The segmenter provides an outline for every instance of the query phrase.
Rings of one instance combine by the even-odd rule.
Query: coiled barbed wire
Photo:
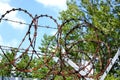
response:
[[[105,70],[109,63],[110,62],[105,62],[107,65],[102,65],[104,64],[103,60],[104,60],[103,54],[102,54],[106,49],[106,53],[110,55],[109,56],[106,60],[109,60],[111,51],[109,46],[105,41],[100,38],[100,35],[105,35],[102,37],[105,37],[106,36],[103,31],[102,31],[95,26],[88,22],[79,18],[78,19],[74,19],[66,20],[60,25],[58,24],[57,20],[52,17],[53,16],[43,15],[39,15],[34,16],[31,14],[26,10],[20,8],[16,9],[13,8],[12,10],[6,11],[6,13],[1,16],[0,21],[1,22],[2,20],[6,21],[15,22],[13,23],[23,24],[28,26],[28,29],[20,44],[16,48],[7,46],[4,46],[0,45],[0,49],[2,54],[5,56],[8,61],[9,62],[4,63],[0,68],[2,68],[11,64],[12,65],[14,66],[17,71],[26,72],[30,72],[37,73],[37,70],[41,69],[45,67],[46,67],[48,71],[45,73],[44,74],[43,79],[48,79],[52,74],[53,79],[57,76],[55,75],[61,76],[64,80],[69,76],[71,76],[77,79],[82,78],[90,78],[97,79],[102,75]],[[42,53],[41,51],[37,51],[35,47],[37,43],[36,42],[38,31],[37,32],[38,27],[54,29],[57,29],[57,32],[52,36],[50,41],[45,49],[46,52]],[[4,17],[13,11],[18,11],[23,12],[28,15],[32,19],[31,24],[18,21],[11,20],[9,19],[5,19]],[[44,18],[43,17],[49,18],[51,20],[55,23],[57,27],[55,28],[47,26],[42,26],[38,25],[38,22],[40,18]],[[67,57],[66,56],[72,60],[80,67],[79,71],[76,71],[68,65],[66,65],[66,63],[63,57]],[[26,54],[28,54],[30,58],[25,67],[21,68],[20,68],[15,64],[19,63],[17,62],[23,59]],[[42,61],[43,62],[33,67],[31,67],[32,62],[35,55],[37,56],[37,59]],[[6,51],[14,51],[16,57],[12,60],[8,58],[10,57],[6,55]],[[22,49],[21,47],[25,41],[27,38],[29,41],[29,45],[25,45],[28,47],[26,49]],[[66,28],[66,24],[68,24],[71,22],[76,22],[76,24],[71,26],[70,25],[68,29],[65,33],[64,31],[64,28]],[[84,75],[79,74],[79,72],[88,68],[88,66],[92,66],[91,68],[87,70],[88,72]],[[53,62],[53,57],[57,57],[56,56],[60,59],[56,62]],[[55,41],[55,45],[53,49],[51,51],[51,43]],[[98,67],[100,68],[100,72],[94,73],[95,72],[94,70]],[[96,49],[94,50],[88,50],[91,49],[89,46],[90,45],[94,45],[92,46]],[[83,64],[82,60],[87,61],[89,62],[87,64]],[[33,28],[34,28],[34,32],[32,35],[31,30]],[[74,34],[77,33],[77,38],[74,38]],[[87,30],[91,30],[92,32],[93,33],[89,32],[87,34]],[[88,35],[92,37],[88,38],[84,35]],[[16,54],[18,53],[22,53],[20,55]],[[94,60],[98,59],[98,61],[97,62]],[[53,64],[51,65],[50,66],[51,61]],[[93,70],[93,74],[91,74],[92,72]],[[33,37],[30,36],[33,35]],[[65,52],[62,51],[65,50]],[[100,65],[95,65],[98,64]]]

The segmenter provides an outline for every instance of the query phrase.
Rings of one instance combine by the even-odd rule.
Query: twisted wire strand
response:
[[[2,20],[11,22],[21,24],[28,26],[31,25],[29,23],[25,23],[20,21],[10,20],[12,19],[3,18],[5,19],[0,19]],[[54,30],[58,29],[53,27],[47,26],[37,25],[38,27],[43,28],[56,29]],[[33,24],[32,26],[34,26]]]

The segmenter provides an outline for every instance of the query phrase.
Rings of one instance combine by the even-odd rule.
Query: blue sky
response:
[[[66,10],[67,8],[66,4],[66,0],[0,0],[0,16],[6,12],[6,11],[11,9],[14,8],[21,8],[25,9],[29,12],[34,16],[35,14],[39,15],[42,14],[46,14],[52,16],[56,19],[57,19],[60,24],[60,21],[58,20],[59,12],[63,10]],[[6,21],[2,21],[0,24],[0,45],[4,45],[9,46],[17,47],[18,45],[21,41],[24,36],[26,31],[27,31],[28,27],[29,26],[23,25],[22,25]],[[7,15],[5,18],[17,21],[25,22],[26,23],[30,23],[31,19],[30,17],[29,17],[25,14],[21,12],[16,12],[18,11],[14,12],[13,12]],[[39,39],[37,43],[39,44],[41,42],[40,39],[41,40],[44,33],[49,34],[53,34],[57,31],[56,30],[41,28],[39,28],[38,31],[38,37],[37,35],[38,39]],[[57,27],[55,23],[49,19],[47,18],[41,18],[43,19],[39,19],[39,25],[54,27]],[[24,46],[28,44],[26,43],[25,43]],[[27,40],[26,41],[27,43]]]

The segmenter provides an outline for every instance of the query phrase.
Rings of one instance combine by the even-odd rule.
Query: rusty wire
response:
[[[6,18],[1,20],[12,22],[25,25],[27,26],[31,25],[30,24],[19,21],[16,21],[9,19]],[[46,26],[38,25],[38,27],[45,28],[56,29],[58,28],[49,27],[51,26]],[[33,24],[32,26],[34,26]]]
[[[15,70],[23,72],[33,72],[37,74],[37,72],[36,71],[45,67],[49,70],[43,78],[44,79],[48,79],[52,74],[53,79],[54,79],[56,75],[62,76],[62,77],[64,80],[68,77],[66,76],[71,76],[75,78],[73,79],[85,78],[89,78],[100,79],[98,78],[102,75],[109,63],[106,62],[107,65],[102,65],[104,64],[103,59],[104,61],[104,55],[102,55],[104,49],[105,51],[106,49],[106,53],[110,55],[110,48],[108,44],[103,40],[100,37],[100,35],[105,35],[102,37],[105,37],[106,36],[103,31],[102,31],[95,26],[88,22],[79,18],[78,19],[74,19],[66,20],[60,25],[58,24],[57,20],[52,17],[53,16],[43,15],[39,15],[34,16],[31,14],[26,10],[20,8],[16,9],[13,9],[8,11],[0,17],[0,23],[2,20],[6,21],[10,21],[15,23],[27,25],[28,27],[28,29],[20,44],[16,48],[7,46],[0,45],[0,48],[1,52],[6,58],[8,62],[4,63],[4,65],[2,66],[0,66],[0,68],[2,68],[11,64],[12,65],[15,67]],[[57,29],[57,32],[52,36],[51,41],[45,49],[46,49],[46,52],[42,53],[41,51],[37,51],[35,47],[37,43],[36,42],[38,31],[37,32],[38,27],[54,29]],[[11,20],[9,19],[5,19],[4,17],[13,11],[18,11],[23,12],[28,15],[32,20],[30,24],[29,23],[25,23],[18,21]],[[53,20],[57,27],[55,28],[54,28],[47,26],[40,26],[38,23],[39,19],[45,17],[46,17],[52,20]],[[75,71],[74,69],[67,65],[63,58],[66,56],[72,60],[80,67],[79,71]],[[28,54],[30,58],[25,67],[24,68],[20,68],[16,65],[17,63],[17,61],[19,61],[23,58],[25,54]],[[39,60],[43,59],[43,63],[33,67],[30,67],[31,64],[34,57],[34,55],[36,55],[38,60]],[[6,55],[6,51],[11,51],[11,53],[13,49],[15,53],[14,57],[15,55],[16,57],[12,60],[9,59],[9,56]],[[93,65],[92,66],[84,76],[79,74],[79,73],[81,70],[85,70],[89,65]],[[26,49],[22,49],[21,47],[23,43],[24,43],[27,38],[29,41],[29,45],[25,45],[28,47]],[[65,32],[63,31],[67,24],[71,23],[72,22],[77,22],[75,25],[69,26],[68,30]],[[52,58],[57,56],[58,55],[59,60],[58,62],[54,62],[53,65],[49,65],[49,63],[54,59]],[[95,49],[96,50],[91,51],[88,46],[80,46],[84,44],[85,45],[90,44],[94,45]],[[50,46],[52,42],[55,42],[57,44],[54,46],[54,50],[50,51]],[[90,73],[98,67],[100,67],[100,72],[95,73],[91,74]],[[86,60],[89,62],[85,65],[83,65],[81,61],[82,60]],[[75,33],[79,33],[77,39],[76,38],[72,38]],[[97,66],[94,64],[96,63],[95,60],[98,59],[98,61],[99,65]],[[91,35],[91,38],[87,38],[84,34]],[[91,33],[89,32],[87,33],[88,28],[89,30],[90,28],[93,32]],[[31,28],[34,28],[34,32],[32,35],[31,31]],[[18,56],[17,56],[19,52],[20,53],[22,53]],[[65,49],[65,51],[63,54],[63,49]],[[110,56],[107,59],[108,61],[111,56]],[[71,55],[76,54],[73,56]],[[30,36],[33,35],[33,37]],[[78,56],[81,55],[83,56]],[[90,57],[89,55],[90,53]]]

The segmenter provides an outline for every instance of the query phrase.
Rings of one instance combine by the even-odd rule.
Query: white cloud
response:
[[[2,2],[10,2],[10,0],[0,0]]]
[[[54,30],[49,34],[54,35],[57,33],[57,30]]]
[[[7,46],[16,47],[18,46],[18,41],[15,39],[12,40],[12,41],[5,43]]]
[[[0,36],[0,44],[4,43],[3,42],[3,39],[1,35]]]
[[[10,0],[0,0],[0,15],[4,14],[7,10],[11,10],[13,8],[9,3]],[[10,13],[4,18],[6,18],[17,21],[24,22],[25,22],[22,18],[18,18],[17,15],[18,12],[15,11]],[[23,25],[21,26],[20,24],[11,22],[8,22],[13,28],[18,29],[24,29],[25,26]]]
[[[3,45],[12,47],[16,47],[18,45],[18,41],[15,39],[11,40],[10,42],[8,41],[6,42],[0,34],[0,45]]]
[[[42,4],[47,7],[51,7],[54,8],[52,7],[62,10],[66,10],[67,8],[66,1],[68,0],[35,0],[38,2]]]

